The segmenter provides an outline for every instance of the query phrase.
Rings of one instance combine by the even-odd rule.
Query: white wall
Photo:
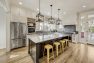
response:
[[[71,25],[75,24],[76,26],[77,22],[77,14],[75,13],[76,14],[72,14],[64,17],[62,21],[62,24],[65,25]]]
[[[0,6],[0,49],[5,48],[6,48],[6,13],[3,7]]]
[[[9,8],[9,4],[8,0],[0,0],[0,49],[6,48],[7,53],[10,49],[10,15]]]

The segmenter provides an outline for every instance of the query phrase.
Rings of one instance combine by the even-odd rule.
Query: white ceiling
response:
[[[61,18],[65,17],[69,17],[69,16],[78,12],[87,10],[92,9],[94,8],[94,0],[41,0],[41,10],[42,14],[46,15],[50,15],[50,4],[53,4],[53,16],[56,17],[57,17],[57,9],[60,8],[61,10],[60,16]],[[11,3],[14,4],[18,5],[18,2],[21,1],[23,3],[22,6],[25,7],[32,9],[36,11],[37,11],[38,5],[38,1],[40,0],[11,0]],[[81,7],[84,5],[86,5],[86,8]],[[65,16],[64,13],[64,12],[66,12]]]

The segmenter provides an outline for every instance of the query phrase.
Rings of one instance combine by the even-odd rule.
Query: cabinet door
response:
[[[78,34],[73,34],[72,37],[72,42],[78,42]]]

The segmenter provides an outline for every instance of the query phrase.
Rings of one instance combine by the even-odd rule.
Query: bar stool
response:
[[[61,47],[59,42],[54,42],[55,48],[56,48],[56,56],[58,56],[59,55],[59,46],[60,46],[60,49]],[[61,50],[61,49],[60,50]]]
[[[53,57],[54,59],[54,54],[53,50],[53,46],[49,44],[48,44],[44,46],[44,51],[45,53],[45,48],[47,51],[47,63],[49,63],[50,59],[51,58],[52,58]],[[50,50],[52,50],[52,54],[53,56],[51,57],[50,56]],[[43,54],[44,57],[44,53]]]
[[[65,47],[65,40],[60,40],[61,46],[62,53],[64,51]]]
[[[68,39],[64,39],[66,43],[66,46],[70,46],[68,44],[69,40]]]

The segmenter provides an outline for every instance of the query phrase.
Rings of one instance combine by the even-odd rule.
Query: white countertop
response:
[[[27,35],[27,40],[29,38],[31,40],[36,43],[38,43],[49,40],[57,38],[62,37],[68,36],[68,34],[64,34],[56,32],[57,33],[47,34],[46,35],[40,34],[35,34],[37,33],[33,34]]]

